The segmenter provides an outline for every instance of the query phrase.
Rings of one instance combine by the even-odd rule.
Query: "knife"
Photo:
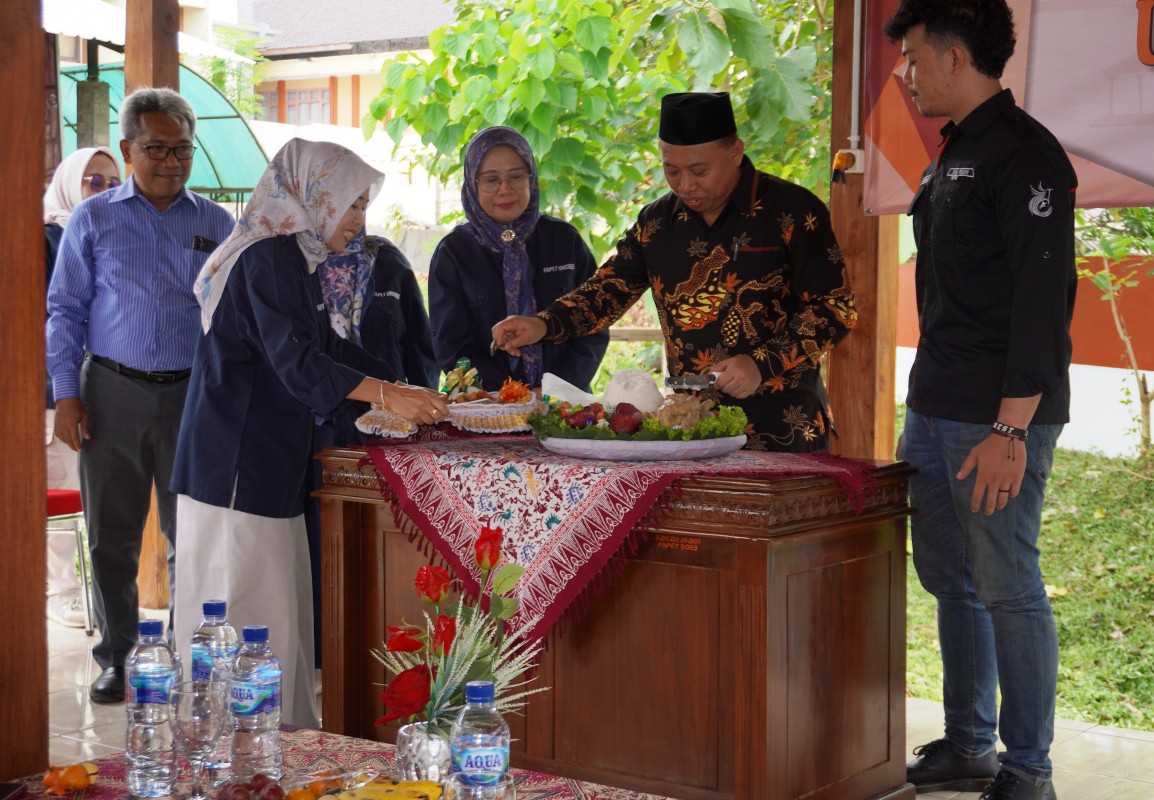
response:
[[[693,375],[693,374],[674,376],[670,376],[665,379],[665,386],[676,391],[680,390],[685,391],[699,391],[708,388],[713,385],[717,377],[717,373],[708,373],[704,375]]]

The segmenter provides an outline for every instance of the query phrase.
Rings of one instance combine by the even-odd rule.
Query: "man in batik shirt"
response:
[[[808,190],[754,169],[738,133],[727,93],[682,93],[663,96],[659,134],[665,178],[672,191],[643,209],[635,225],[617,245],[616,253],[585,283],[533,317],[511,316],[493,328],[494,342],[515,356],[520,346],[539,341],[557,342],[602,330],[621,317],[647,289],[652,289],[671,375],[716,373],[713,391],[721,403],[740,405],[750,420],[748,449],[807,452],[827,449],[832,422],[818,361],[857,323],[854,296],[825,205]]]

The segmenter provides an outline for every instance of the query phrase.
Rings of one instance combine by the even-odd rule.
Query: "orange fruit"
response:
[[[310,786],[301,786],[291,789],[286,796],[286,800],[317,800],[317,795]]]
[[[61,783],[65,789],[74,790],[82,790],[87,788],[91,785],[92,780],[84,763],[78,763],[69,765],[62,770],[61,775]]]

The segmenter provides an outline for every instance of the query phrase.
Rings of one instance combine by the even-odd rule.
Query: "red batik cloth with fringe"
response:
[[[867,464],[826,454],[768,453],[742,450],[721,457],[678,461],[607,461],[567,457],[548,452],[531,436],[491,436],[476,438],[368,446],[367,457],[380,473],[382,494],[392,505],[398,528],[414,539],[423,538],[462,583],[466,596],[477,597],[480,574],[474,559],[474,544],[482,526],[503,529],[503,557],[526,568],[514,591],[520,608],[509,624],[514,631],[528,625],[530,637],[544,637],[624,545],[635,550],[637,538],[658,525],[663,509],[656,505],[662,494],[684,476],[721,475],[761,478],[807,475],[827,476],[840,483],[854,507],[860,511],[870,470]]]

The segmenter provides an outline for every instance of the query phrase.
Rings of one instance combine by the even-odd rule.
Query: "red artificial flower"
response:
[[[499,562],[501,553],[502,537],[502,527],[490,528],[483,525],[475,543],[475,562],[482,570],[492,570]]]
[[[446,570],[438,566],[423,566],[418,570],[414,585],[419,595],[423,601],[436,605],[443,601],[449,593],[451,583],[451,579]]]
[[[431,674],[428,665],[421,664],[400,673],[389,683],[381,694],[387,713],[375,721],[374,725],[378,726],[394,720],[408,718],[424,710],[430,699]]]
[[[413,652],[418,651],[423,647],[419,637],[422,629],[412,626],[400,627],[388,626],[389,636],[385,644],[385,650],[395,652]]]
[[[439,615],[434,624],[434,631],[432,639],[432,649],[434,654],[439,657],[447,655],[455,638],[456,629],[454,617]]]

